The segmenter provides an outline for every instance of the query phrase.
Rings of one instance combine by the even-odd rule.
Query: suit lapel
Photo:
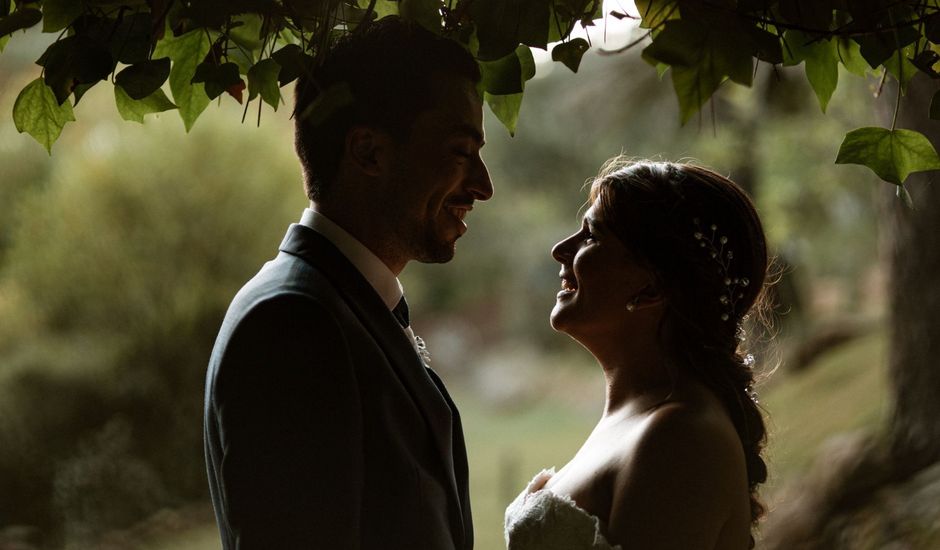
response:
[[[459,412],[442,381],[432,369],[428,368],[428,373],[446,401],[452,412],[453,428],[452,452],[454,471],[458,485],[458,493],[460,501],[463,521],[462,530],[464,538],[464,548],[472,548],[473,544],[472,514],[471,513],[469,493],[469,472],[465,442]]]
[[[455,475],[455,466],[466,468],[465,452],[457,461],[464,464],[455,465],[454,448],[454,433],[460,433],[459,427],[455,432],[452,421],[452,402],[438,379],[434,380],[391,312],[373,288],[361,274],[331,242],[314,230],[299,224],[292,224],[280,247],[281,251],[300,257],[323,273],[337,289],[349,306],[386,354],[397,375],[409,392],[431,430],[447,476],[447,485],[452,499],[456,505],[457,535],[461,538],[465,537],[463,503]]]

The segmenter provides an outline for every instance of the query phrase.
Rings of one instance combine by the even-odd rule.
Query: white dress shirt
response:
[[[311,208],[306,208],[299,223],[316,231],[329,240],[346,257],[371,285],[390,310],[394,309],[403,295],[403,288],[398,279],[384,263],[369,249],[345,230],[323,214]]]
[[[338,248],[341,252],[365,278],[378,294],[390,311],[394,309],[403,296],[403,288],[399,280],[389,268],[371,251],[353,236],[322,213],[310,208],[306,208],[299,223],[318,232]],[[427,357],[426,352],[422,353],[416,341],[414,334],[410,326],[403,329],[415,349],[425,362]]]

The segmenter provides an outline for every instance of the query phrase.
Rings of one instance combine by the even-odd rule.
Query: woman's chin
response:
[[[556,303],[550,315],[550,324],[553,329],[558,332],[567,332],[566,328],[568,324],[567,321],[567,317],[565,309],[561,304]]]

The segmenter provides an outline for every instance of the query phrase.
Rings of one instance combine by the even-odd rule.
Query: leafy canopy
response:
[[[534,77],[535,65],[529,46],[545,48],[549,42],[568,36],[578,23],[588,25],[601,14],[602,0],[484,0],[443,2],[435,0],[0,0],[0,50],[16,32],[41,24],[42,31],[59,35],[38,60],[40,78],[24,89],[14,111],[18,129],[30,133],[49,150],[67,122],[74,120],[71,109],[91,87],[109,79],[114,86],[117,109],[124,119],[142,122],[147,114],[176,109],[188,132],[211,100],[225,94],[247,107],[253,101],[263,102],[276,110],[283,101],[280,90],[314,65],[341,35],[355,31],[382,17],[396,15],[416,21],[430,29],[460,42],[479,59],[484,76],[484,96],[502,122],[513,132],[526,80]],[[575,39],[558,47],[559,59],[575,71],[588,44]],[[168,83],[172,101],[163,90]]]
[[[551,58],[577,72],[582,56],[592,46],[588,39],[570,37],[577,26],[588,27],[602,17],[635,18],[644,35],[620,51],[643,45],[642,56],[662,74],[668,72],[679,104],[681,123],[687,123],[726,82],[750,87],[758,64],[802,66],[824,113],[837,87],[841,66],[854,75],[896,79],[900,96],[917,71],[940,80],[940,0],[635,0],[637,14],[614,10],[605,14],[600,0],[0,0],[0,51],[16,32],[41,24],[43,32],[59,35],[38,61],[40,76],[22,91],[14,107],[15,124],[50,150],[85,91],[105,80],[113,83],[117,108],[123,118],[141,123],[146,115],[176,108],[188,132],[212,99],[225,95],[247,107],[257,99],[259,122],[262,102],[276,110],[283,101],[280,90],[321,59],[338,37],[361,28],[382,17],[398,15],[462,43],[479,61],[483,75],[483,97],[511,133],[518,119],[526,82],[536,73],[530,48],[552,49]],[[909,173],[940,168],[940,158],[924,135],[892,127],[888,129],[863,128],[847,134],[836,162],[865,164],[887,181],[901,186]],[[940,98],[926,115],[940,119]],[[163,91],[168,82],[172,99]]]

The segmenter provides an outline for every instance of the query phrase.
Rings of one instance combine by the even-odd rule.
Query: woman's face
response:
[[[627,309],[629,303],[651,289],[653,280],[651,273],[636,262],[623,244],[605,225],[595,204],[586,211],[580,230],[554,246],[552,255],[561,265],[561,290],[557,295],[556,303],[551,315],[551,325],[556,330],[564,332],[584,343],[583,338],[607,333],[622,334],[622,330],[628,327],[632,312]]]

